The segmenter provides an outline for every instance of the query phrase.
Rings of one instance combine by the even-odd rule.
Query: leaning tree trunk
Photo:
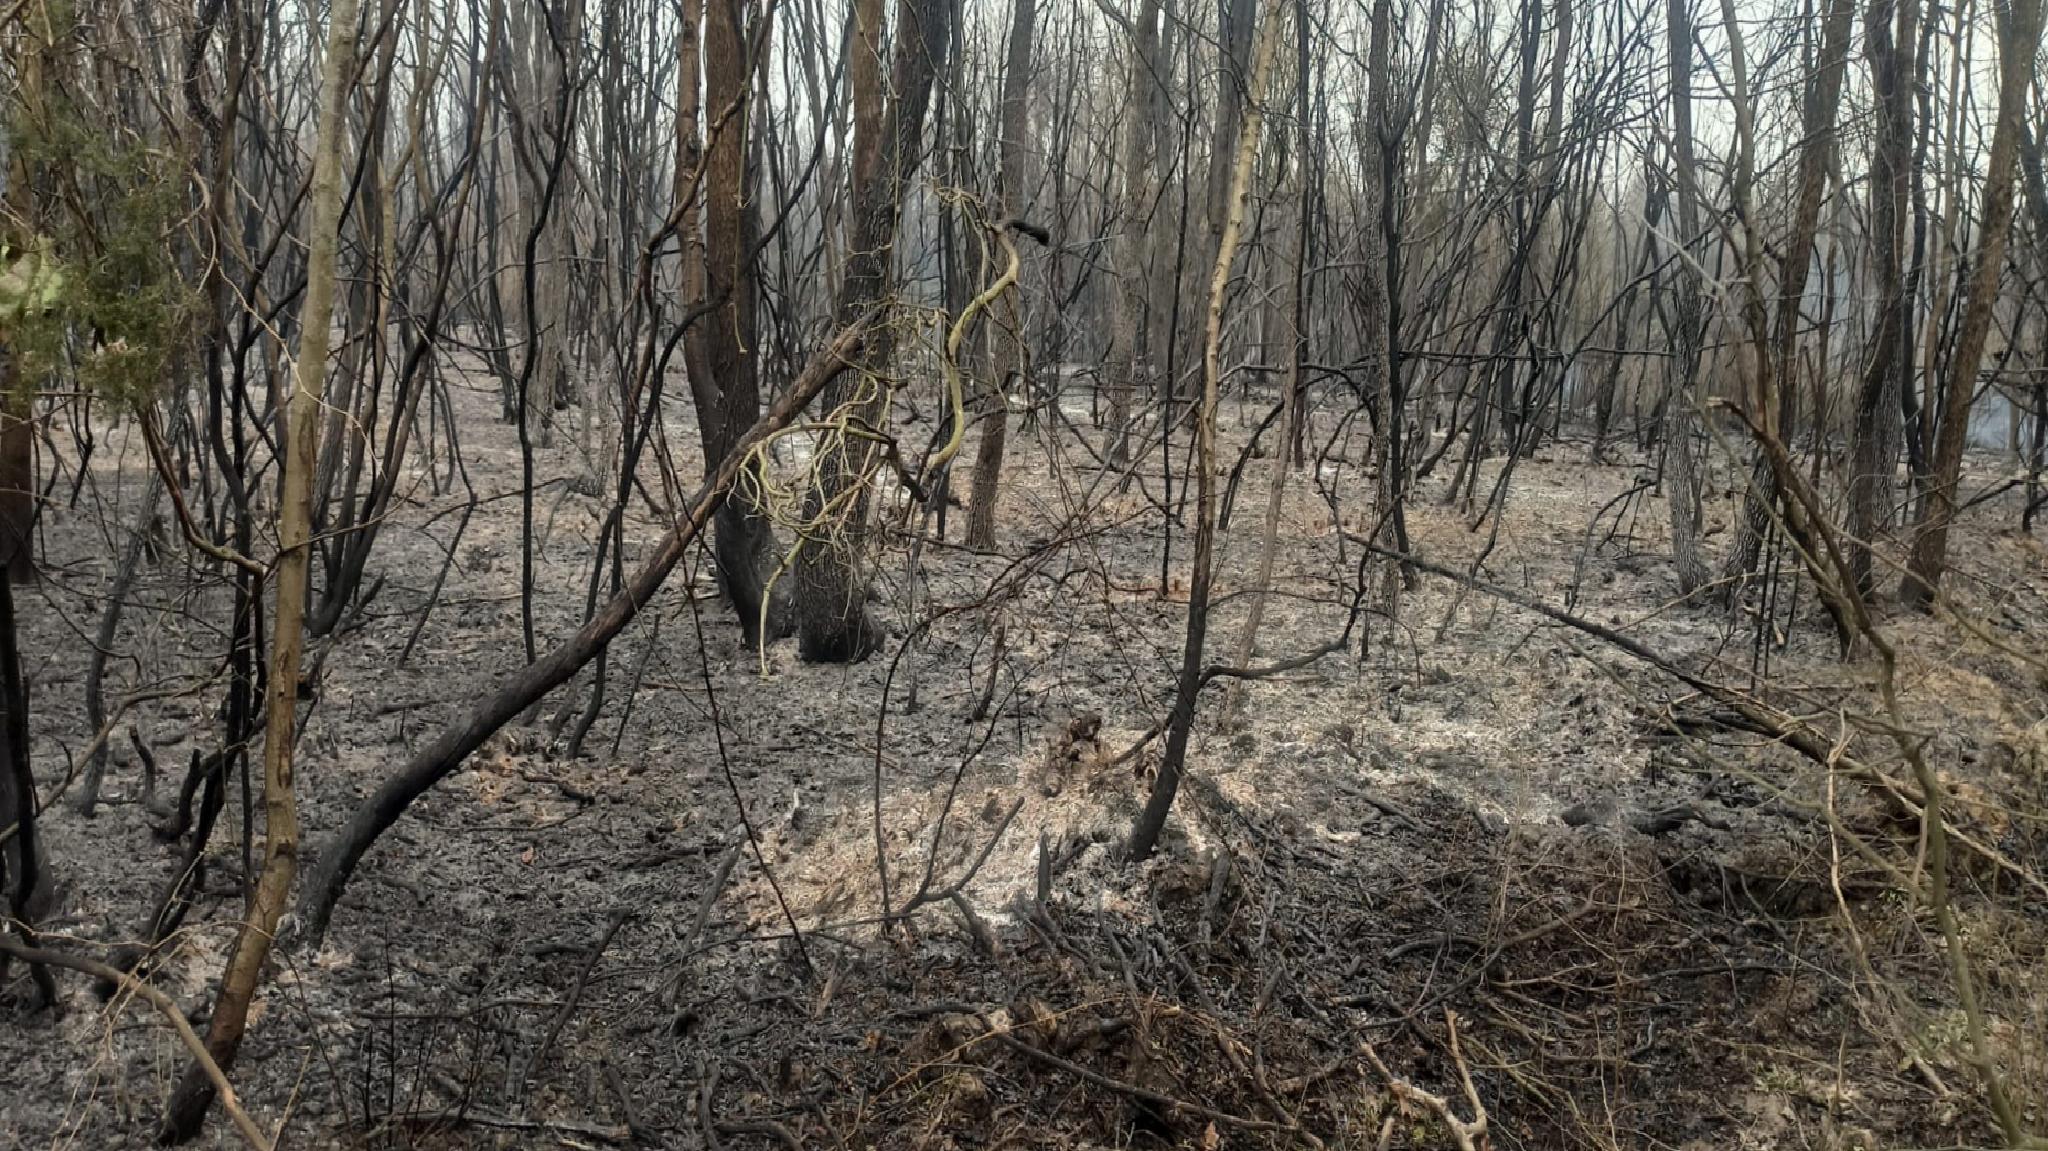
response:
[[[1898,596],[1907,607],[1930,607],[1947,564],[1947,537],[1958,510],[1957,491],[1977,377],[2000,293],[2005,254],[2015,205],[2014,171],[2026,102],[2041,31],[2042,0],[2012,0],[1999,19],[2000,71],[1996,126],[1993,133],[1981,209],[1980,240],[1970,276],[1969,293],[1949,371],[1928,485],[1923,495],[1911,556]]]
[[[1016,306],[1016,288],[1005,294],[1006,315],[996,316],[983,403],[982,427],[973,472],[966,542],[969,547],[986,549],[994,547],[996,510],[1007,436],[1009,380],[1013,372],[1021,393],[1030,395],[1028,354],[1022,336],[1022,309]],[[1022,216],[1026,198],[1025,161],[1029,120],[1028,96],[1036,15],[1036,0],[1015,0],[1001,99],[1000,173],[989,222],[1001,228],[1005,217]]]
[[[807,530],[794,562],[799,657],[810,662],[855,662],[873,653],[882,644],[882,629],[867,607],[866,548],[869,486],[877,456],[871,434],[885,417],[894,344],[886,322],[876,328],[857,371],[841,376],[826,391],[822,405],[839,431],[821,435],[814,480],[803,507]],[[911,183],[921,159],[920,141],[937,70],[946,59],[952,27],[950,4],[943,0],[899,0],[889,94],[885,99],[878,62],[883,28],[881,0],[857,0],[851,69],[856,138],[851,236],[838,312],[843,325],[886,301],[894,275],[894,249],[903,192]]]
[[[650,603],[676,565],[696,543],[746,465],[772,435],[787,427],[860,352],[873,318],[860,316],[817,354],[781,397],[737,439],[733,451],[712,468],[636,573],[572,635],[528,665],[499,681],[494,689],[452,718],[354,810],[346,824],[322,845],[298,902],[303,943],[315,947],[323,938],[336,905],[357,865],[382,833],[395,823],[412,803],[450,773],[506,723],[572,677],[600,653]]]
[[[207,1037],[207,1048],[219,1070],[231,1069],[244,1035],[260,980],[297,871],[299,831],[293,786],[296,710],[311,559],[312,492],[335,293],[337,233],[342,213],[342,144],[345,98],[356,53],[358,0],[334,0],[330,14],[312,178],[306,290],[300,315],[298,352],[289,406],[278,520],[279,551],[275,568],[271,666],[268,673],[264,746],[264,853],[261,871],[225,971]],[[211,1070],[196,1060],[171,1099],[160,1137],[166,1143],[181,1143],[197,1135],[217,1090]]]

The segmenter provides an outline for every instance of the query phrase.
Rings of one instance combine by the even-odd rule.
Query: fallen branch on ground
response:
[[[32,964],[41,964],[73,970],[116,985],[123,990],[146,1000],[165,1016],[200,1069],[212,1083],[221,1104],[247,1143],[258,1151],[271,1151],[274,1145],[242,1107],[229,1081],[183,1012],[168,994],[122,970],[97,960],[43,948],[29,947],[5,935],[0,935],[0,952]]]
[[[1346,537],[1370,551],[1506,601],[1591,636],[1668,675],[1728,708],[1736,722],[1731,724],[1779,743],[1822,767],[1834,768],[1874,789],[1904,817],[1916,821],[1923,819],[1923,797],[1915,786],[1838,749],[1833,739],[1812,725],[1735,688],[1704,677],[1614,629],[1554,607],[1531,595],[1407,553],[1387,548],[1347,531]],[[1946,834],[1974,854],[2048,898],[2048,881],[1992,846],[1949,823]]]
[[[1475,1113],[1470,1122],[1459,1118],[1451,1102],[1444,1097],[1418,1087],[1407,1080],[1393,1074],[1369,1042],[1361,1041],[1362,1051],[1399,1101],[1405,1104],[1419,1106],[1437,1115],[1446,1124],[1459,1151],[1476,1151],[1485,1146],[1489,1122],[1488,1114],[1473,1082],[1459,1046],[1456,1015],[1447,1010],[1445,1016],[1448,1033],[1448,1046],[1466,1098]],[[1388,1146],[1385,1136],[1392,1128],[1385,1128],[1380,1144],[1382,1148]]]

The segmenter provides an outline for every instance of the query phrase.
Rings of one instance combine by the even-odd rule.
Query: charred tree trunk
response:
[[[2048,499],[2043,492],[2043,470],[2048,467],[2048,373],[2037,373],[2030,389],[2031,413],[2031,433],[2023,450],[2022,466],[2025,474],[2025,501],[2021,515],[2021,532],[2031,532],[2037,515]],[[2041,138],[2023,122],[2021,140],[2024,187],[2030,212],[2037,271],[2048,271],[2048,163],[2044,163]],[[2038,362],[2048,361],[2048,323],[2044,323],[2037,348]]]
[[[888,300],[894,278],[895,244],[904,193],[921,162],[921,136],[937,71],[947,57],[952,29],[950,5],[943,0],[899,0],[890,84],[885,97],[880,76],[882,0],[857,0],[852,64],[856,146],[851,234],[838,314],[843,325]],[[795,605],[800,657],[810,662],[855,662],[880,648],[883,631],[869,609],[865,551],[869,488],[887,402],[886,378],[891,371],[895,345],[885,322],[868,341],[859,370],[841,378],[826,390],[822,405],[842,427],[838,436],[820,447],[814,482],[805,504],[806,534],[797,544]]]
[[[760,412],[756,308],[755,220],[752,212],[754,173],[748,162],[753,58],[748,49],[748,31],[756,21],[753,0],[708,0],[703,19],[704,104],[712,114],[700,196],[695,187],[684,187],[679,194],[699,197],[703,222],[700,271],[695,276],[710,312],[685,333],[686,361],[707,470],[725,458]],[[736,610],[745,642],[751,647],[789,634],[786,596],[770,596],[770,580],[780,558],[771,520],[759,502],[758,465],[752,462],[715,519],[713,553],[721,587]]]
[[[11,917],[19,921],[33,946],[33,921],[48,911],[55,897],[37,827],[38,804],[29,745],[29,690],[21,666],[13,585],[33,582],[38,499],[34,450],[35,381],[23,369],[4,322],[13,317],[0,312],[0,842],[0,892]],[[19,260],[22,298],[6,311],[31,307],[38,224],[37,166],[21,146],[9,148],[3,201],[0,206],[0,277],[13,277]],[[48,8],[26,14],[19,32],[10,36],[17,54],[10,60],[22,116],[34,119],[44,113],[47,55],[56,43],[59,31]],[[38,968],[38,984],[47,996],[54,989],[44,969]]]
[[[1756,355],[1756,410],[1751,415],[1775,436],[1785,436],[1795,410],[1798,330],[1834,141],[1837,108],[1846,70],[1853,0],[1826,0],[1821,47],[1804,95],[1803,128],[1797,165],[1794,218],[1778,264],[1774,327],[1765,332],[1760,226],[1743,191],[1738,209],[1744,218],[1745,237],[1755,254],[1746,262],[1752,282],[1750,307]],[[1771,523],[1771,508],[1778,498],[1778,484],[1766,451],[1760,448],[1754,454],[1739,533],[1724,574],[1734,581],[1754,573]],[[1738,186],[1746,189],[1752,176],[1738,175]],[[1753,143],[1741,152],[1749,157]]]
[[[1999,6],[2000,76],[1997,110],[1983,192],[1979,241],[1956,346],[1948,372],[1928,486],[1922,497],[1910,560],[1898,594],[1903,604],[1924,609],[1931,605],[1947,565],[1948,534],[1958,510],[1957,492],[1977,378],[1998,300],[2015,203],[2014,167],[2041,30],[2042,0],[2014,0]]]
[[[1665,475],[1674,561],[1680,594],[1689,597],[1707,584],[1710,575],[1701,554],[1701,489],[1694,437],[1697,403],[1697,381],[1704,321],[1697,257],[1682,251],[1674,279],[1675,305],[1670,334],[1674,347],[1665,408]],[[1688,250],[1701,239],[1697,167],[1693,153],[1691,98],[1693,34],[1687,0],[1667,0],[1667,19],[1678,230],[1677,243]]]
[[[16,584],[30,583],[34,577],[32,546],[36,519],[36,496],[34,470],[33,385],[17,370],[13,354],[6,345],[4,331],[0,331],[0,578]]]
[[[217,1070],[196,1060],[172,1096],[160,1135],[161,1142],[177,1144],[197,1136],[216,1094],[215,1073],[233,1066],[297,871],[300,835],[294,791],[295,734],[311,563],[313,493],[336,282],[337,234],[343,211],[342,140],[345,128],[345,104],[357,54],[357,0],[334,0],[323,64],[309,216],[307,283],[301,311],[277,524],[279,548],[274,574],[274,618],[271,663],[267,677],[263,793],[263,866],[224,972],[206,1041]]]
[[[1906,384],[1905,342],[1909,308],[1904,263],[1911,172],[1912,108],[1909,80],[1900,53],[1913,51],[1918,0],[1876,0],[1866,18],[1866,52],[1870,67],[1876,116],[1875,139],[1870,166],[1869,234],[1872,253],[1872,275],[1880,297],[1867,360],[1860,375],[1854,416],[1848,495],[1848,525],[1851,575],[1861,592],[1870,592],[1874,581],[1872,550],[1879,532],[1890,526],[1889,499],[1896,468],[1897,397]]]
[[[1120,224],[1114,243],[1117,258],[1112,272],[1117,286],[1111,329],[1111,353],[1105,366],[1109,391],[1105,460],[1112,471],[1128,465],[1131,410],[1149,352],[1150,314],[1146,252],[1146,221],[1150,221],[1158,195],[1154,177],[1157,112],[1163,100],[1159,53],[1160,0],[1142,0],[1134,25],[1130,28],[1131,44],[1126,87],[1128,114],[1122,143],[1123,183]]]

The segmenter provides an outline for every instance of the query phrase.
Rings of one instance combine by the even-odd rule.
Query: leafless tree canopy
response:
[[[2048,1146],[2048,118],[2041,0],[194,0],[0,0],[0,1067],[0,1124],[20,1146],[1264,1147]]]

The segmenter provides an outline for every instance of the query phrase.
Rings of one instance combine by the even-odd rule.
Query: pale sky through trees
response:
[[[0,0],[0,1068],[0,1130],[20,1147],[1072,1149],[2038,1147],[2048,1132],[2048,550],[2048,106],[2040,0]]]

